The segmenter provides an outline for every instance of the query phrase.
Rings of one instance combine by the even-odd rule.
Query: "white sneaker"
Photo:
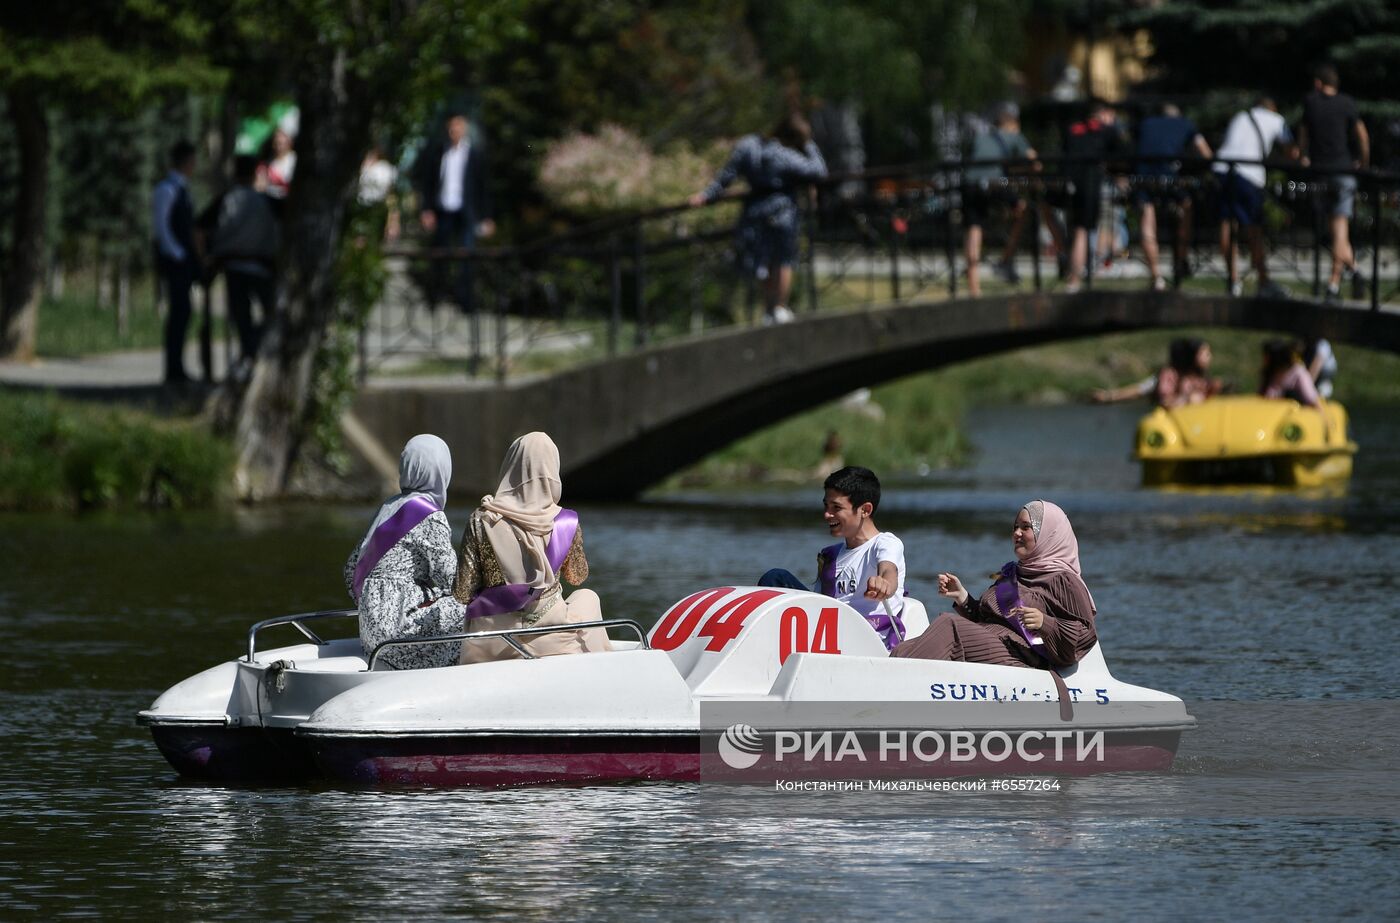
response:
[[[1151,289],[1156,292],[1165,292],[1167,289],[1167,281],[1160,275],[1153,278]]]
[[[766,325],[776,325],[789,323],[795,320],[795,314],[791,309],[784,305],[780,305],[773,308],[772,312],[766,316],[764,321]]]
[[[1238,297],[1242,296],[1243,290],[1243,283],[1238,281],[1229,284],[1229,294],[1233,297]]]

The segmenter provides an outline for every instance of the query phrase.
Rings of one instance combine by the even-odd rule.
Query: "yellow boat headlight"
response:
[[[1143,439],[1147,446],[1154,449],[1158,449],[1164,446],[1166,442],[1164,434],[1157,430],[1150,430]]]
[[[1304,435],[1303,429],[1298,423],[1288,423],[1283,426],[1281,430],[1282,439],[1292,443],[1300,442]]]

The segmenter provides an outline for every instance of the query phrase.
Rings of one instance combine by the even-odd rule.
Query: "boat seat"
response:
[[[296,670],[307,672],[334,672],[339,673],[364,672],[367,668],[367,659],[359,656],[339,656],[335,657],[301,660],[294,661]]]
[[[1087,673],[1108,675],[1109,672],[1101,650],[1101,645],[1098,641],[1076,664],[1056,670],[1064,678],[1068,678],[1082,671]]]
[[[931,621],[926,608],[922,602],[912,596],[904,597],[904,603],[900,618],[905,630],[904,640],[915,638],[919,636],[928,629]]]

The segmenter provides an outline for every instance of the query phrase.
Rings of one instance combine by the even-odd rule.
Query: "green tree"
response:
[[[339,289],[336,268],[359,166],[379,127],[399,125],[421,113],[442,93],[452,73],[452,61],[473,59],[494,49],[502,38],[516,32],[516,0],[285,0],[273,7],[256,0],[232,0],[225,21],[242,39],[228,45],[232,69],[256,68],[283,79],[300,110],[297,172],[286,204],[281,307],[247,379],[228,385],[218,416],[236,437],[238,492],[249,500],[276,495],[284,489],[293,462],[321,415],[324,394],[318,396],[315,381],[327,335],[338,314]]]
[[[1341,73],[1344,90],[1356,97],[1363,116],[1392,118],[1400,114],[1400,103],[1394,100],[1394,67],[1400,59],[1400,7],[1391,0],[1177,0],[1118,15],[1114,21],[1120,28],[1149,30],[1153,44],[1154,88],[1167,92],[1198,94],[1206,90],[1225,91],[1234,96],[1270,93],[1286,108],[1311,87],[1311,68],[1321,63],[1334,63]]]
[[[763,127],[772,120],[778,98],[773,80],[766,78],[745,20],[746,4],[741,0],[523,0],[518,11],[520,29],[506,36],[492,53],[463,60],[454,75],[459,83],[479,88],[480,118],[493,152],[493,176],[503,201],[517,214],[542,201],[534,182],[549,143],[574,131],[595,133],[605,124],[618,124],[635,133],[653,150],[664,150],[677,140],[695,145]]]
[[[223,74],[200,54],[209,28],[194,0],[60,0],[44,4],[7,4],[0,7],[0,91],[5,95],[6,113],[14,130],[17,167],[12,219],[0,284],[0,357],[27,359],[33,355],[38,319],[38,303],[47,242],[52,140],[51,113],[60,112],[78,118],[99,109],[131,114],[144,102],[170,92],[208,91],[222,84]]]
[[[917,4],[888,0],[776,0],[752,5],[750,17],[763,56],[772,72],[790,71],[800,80],[802,91],[835,104],[855,106],[860,113],[872,159],[886,162],[926,156],[931,152],[930,104],[961,108],[983,105],[1005,91],[1007,74],[1020,53],[1028,0],[930,0]]]

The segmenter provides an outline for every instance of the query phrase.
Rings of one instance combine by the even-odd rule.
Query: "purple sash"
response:
[[[820,592],[824,595],[835,598],[836,594],[836,563],[841,551],[846,545],[843,541],[819,550],[818,557],[819,570],[818,571]]]
[[[819,570],[819,585],[821,594],[836,598],[836,563],[841,551],[846,547],[843,541],[822,549],[818,554]],[[896,615],[894,625],[888,614],[882,609],[874,613],[864,616],[867,621],[880,635],[889,651],[897,646],[906,635],[904,624],[901,618]]]
[[[1001,570],[1001,579],[994,585],[995,597],[1003,620],[1020,634],[1032,650],[1044,657],[1044,640],[1031,634],[1019,617],[1010,615],[1012,609],[1022,606],[1017,579],[1017,565],[1015,561],[1006,563]]]
[[[352,580],[352,596],[358,604],[364,582],[387,551],[391,549],[415,527],[439,509],[431,500],[421,496],[415,496],[402,505],[395,513],[375,529],[358,560]]]
[[[506,584],[482,590],[467,607],[465,617],[469,619],[518,612],[522,611],[542,595],[544,588],[536,588],[526,584]],[[557,573],[566,559],[578,529],[578,514],[573,510],[561,508],[554,521],[554,527],[546,546],[546,557],[552,569]]]
[[[893,622],[883,607],[870,614],[865,616],[866,621],[880,634],[887,650],[893,650],[907,635],[903,621],[899,615],[895,616]]]

